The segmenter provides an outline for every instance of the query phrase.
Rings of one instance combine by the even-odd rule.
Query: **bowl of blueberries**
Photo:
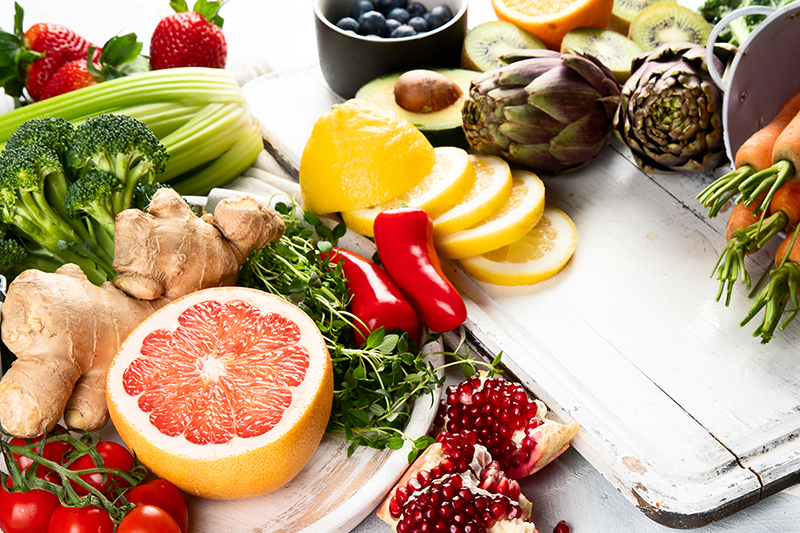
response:
[[[343,98],[352,98],[363,85],[384,74],[417,68],[440,67],[459,68],[463,41],[467,28],[467,0],[314,0],[317,45],[322,73],[326,81],[333,91]]]

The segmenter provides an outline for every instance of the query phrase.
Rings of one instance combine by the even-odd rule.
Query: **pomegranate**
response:
[[[492,460],[486,448],[478,443],[475,433],[467,431],[459,434],[440,433],[435,442],[415,461],[388,496],[376,514],[398,533],[446,532],[451,533],[538,533],[530,519],[531,504],[521,493],[518,482],[505,476],[497,462]]]
[[[493,458],[499,462],[503,471],[511,478],[518,479],[538,471],[566,450],[569,442],[581,426],[575,423],[565,425],[546,418],[547,408],[541,401],[530,399],[523,386],[500,377],[477,376],[448,387],[437,415],[436,424],[449,433],[472,431],[476,434],[478,442],[487,448]]]
[[[566,521],[562,520],[556,524],[556,525],[553,530],[553,533],[570,533],[570,528]]]

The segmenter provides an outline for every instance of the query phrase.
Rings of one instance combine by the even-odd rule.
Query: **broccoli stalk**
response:
[[[54,257],[48,252],[40,247],[34,248],[28,247],[20,241],[0,230],[0,275],[4,275],[7,279],[13,279],[23,271],[32,268],[47,272],[53,272],[60,267],[63,263]]]

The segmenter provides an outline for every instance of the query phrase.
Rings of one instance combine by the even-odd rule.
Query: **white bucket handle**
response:
[[[720,32],[733,21],[744,16],[755,15],[764,15],[768,16],[775,12],[776,8],[765,6],[749,6],[735,11],[722,18],[713,28],[708,39],[706,49],[706,61],[710,75],[718,87],[724,92],[727,90],[727,85],[715,68],[713,59],[714,55],[714,46]]]

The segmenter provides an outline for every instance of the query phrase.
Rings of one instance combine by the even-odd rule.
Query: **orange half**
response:
[[[492,4],[497,15],[501,19],[511,22],[528,31],[543,41],[550,50],[559,50],[562,39],[571,30],[584,27],[606,28],[610,22],[614,0],[492,0]]]

